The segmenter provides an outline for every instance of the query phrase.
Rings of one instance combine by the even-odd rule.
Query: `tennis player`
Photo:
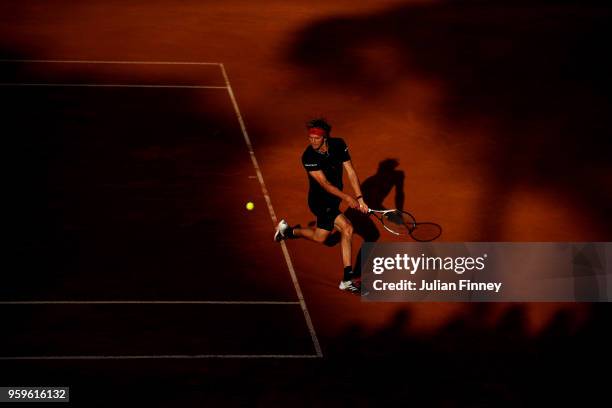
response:
[[[293,238],[303,238],[322,244],[335,228],[340,232],[342,257],[344,268],[342,280],[339,285],[340,289],[351,293],[360,294],[358,276],[354,275],[351,261],[353,228],[352,224],[339,209],[342,200],[350,207],[363,213],[368,213],[368,207],[364,201],[361,193],[359,180],[351,161],[347,146],[343,139],[330,137],[331,125],[324,119],[313,119],[306,124],[309,144],[302,156],[302,163],[308,175],[309,183],[308,205],[311,211],[316,217],[316,228],[302,228],[298,225],[292,227],[283,219],[278,223],[274,237],[277,242]],[[347,173],[348,179],[356,197],[350,195],[343,192],[343,168]]]

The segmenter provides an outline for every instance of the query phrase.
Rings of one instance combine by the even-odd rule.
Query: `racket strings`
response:
[[[436,239],[442,234],[442,229],[440,225],[432,222],[417,222],[411,214],[400,210],[386,213],[380,218],[386,228],[397,235],[408,236],[412,237],[414,240],[422,242],[428,242]]]
[[[383,222],[386,227],[401,235],[409,235],[415,226],[415,221],[413,217],[409,214],[401,211],[395,211],[384,214],[383,218]]]

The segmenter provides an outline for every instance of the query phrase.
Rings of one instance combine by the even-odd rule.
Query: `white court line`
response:
[[[56,60],[34,59],[0,59],[0,63],[51,63],[96,64],[136,64],[147,65],[147,64],[154,65],[216,65],[218,66],[222,64],[213,62],[190,62],[168,61],[130,61],[128,60],[124,61],[120,60],[114,61],[92,60]]]
[[[257,160],[241,114],[237,103],[227,74],[224,65],[220,63],[220,67],[226,83],[227,89],[236,113],[244,138],[246,144],[264,196],[273,225],[276,226],[277,222],[277,218],[266,186]],[[316,351],[316,356],[323,357],[322,351],[301,290],[292,262],[287,248],[285,242],[281,241],[280,243],[296,292],[298,298]]]
[[[194,304],[217,305],[294,305],[301,304],[297,301],[142,301],[138,300],[134,301],[129,301],[118,300],[114,301],[0,301],[0,305],[57,305],[88,304],[94,305],[113,304]]]
[[[84,87],[107,88],[161,88],[182,89],[180,88],[189,89],[227,89],[223,86],[186,85],[157,85],[135,84],[106,84],[84,83],[71,84],[67,83],[0,83],[0,87]]]
[[[71,356],[27,356],[5,357],[0,357],[0,361],[17,360],[125,360],[148,359],[310,359],[319,358],[322,356],[310,354],[260,354],[262,355],[222,354],[218,355],[214,354],[201,354],[199,355],[93,355]]]

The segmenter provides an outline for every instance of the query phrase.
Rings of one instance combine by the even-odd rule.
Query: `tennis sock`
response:
[[[287,238],[292,239],[296,238],[293,232],[294,228],[301,228],[300,225],[301,224],[298,224],[294,226],[293,227],[289,226],[286,231],[286,234]]]
[[[347,266],[345,267],[344,268],[343,277],[343,281],[347,281],[351,280],[353,276],[352,267],[353,266]]]

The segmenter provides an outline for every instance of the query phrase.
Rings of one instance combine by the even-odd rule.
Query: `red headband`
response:
[[[314,127],[316,128],[312,128],[308,129],[308,133],[310,134],[314,134],[320,136],[326,136],[327,134],[327,133],[324,129],[318,128]]]

